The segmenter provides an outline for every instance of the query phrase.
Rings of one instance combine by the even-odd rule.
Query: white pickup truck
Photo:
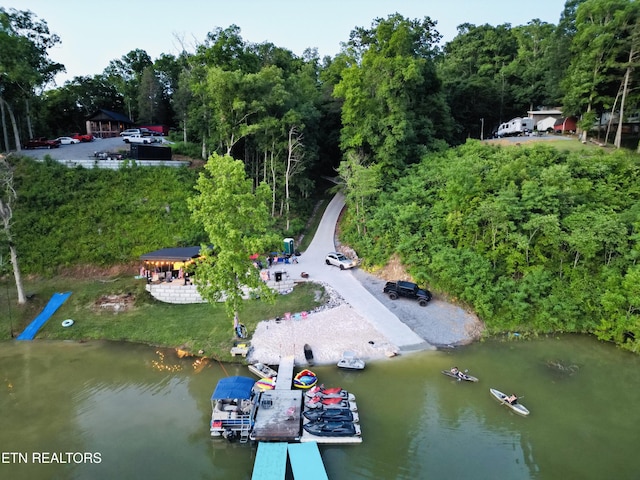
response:
[[[148,144],[156,142],[158,140],[154,137],[150,136],[144,136],[140,134],[131,134],[133,135],[126,136],[122,139],[126,143],[135,143]]]

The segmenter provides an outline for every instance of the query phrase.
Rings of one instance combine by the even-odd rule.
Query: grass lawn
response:
[[[127,341],[180,349],[195,353],[203,350],[205,356],[231,362],[230,349],[238,339],[234,335],[233,320],[226,315],[223,303],[176,305],[157,301],[145,290],[146,280],[134,279],[139,267],[132,265],[125,274],[81,273],[56,276],[52,278],[23,278],[24,290],[30,298],[25,305],[18,305],[14,279],[11,274],[0,278],[0,334],[0,340],[8,340],[19,335],[41,311],[55,292],[73,292],[68,299],[37,333],[35,339],[84,341],[91,340]],[[258,300],[248,300],[240,314],[240,320],[247,328],[249,339],[260,321],[281,316],[286,312],[309,311],[326,302],[324,287],[311,283],[304,283],[295,287],[293,293],[278,296],[273,304]],[[327,193],[320,200],[305,229],[306,234],[295,248],[303,252],[313,237],[331,195]],[[102,298],[110,296],[126,299],[127,308],[116,311],[100,306]],[[72,319],[75,325],[65,328],[60,324],[67,319]]]
[[[226,315],[223,304],[199,304],[177,305],[156,301],[145,289],[146,280],[136,280],[133,273],[110,278],[100,277],[88,279],[61,277],[25,281],[25,291],[35,295],[21,307],[15,301],[15,287],[10,276],[0,287],[0,308],[6,313],[0,316],[0,340],[11,339],[11,330],[16,337],[36,317],[55,292],[73,292],[68,299],[37,333],[36,339],[87,341],[96,339],[138,342],[151,345],[180,348],[194,353],[204,349],[205,356],[227,361],[232,359],[229,351],[234,343],[233,321]],[[297,286],[291,294],[278,296],[274,304],[269,304],[259,300],[248,300],[240,314],[240,320],[246,327],[250,337],[258,322],[291,312],[310,310],[324,303],[324,288],[318,284],[306,283]],[[128,307],[117,312],[100,306],[100,298],[112,295],[129,298]],[[74,319],[74,325],[67,328],[60,326],[64,319]]]

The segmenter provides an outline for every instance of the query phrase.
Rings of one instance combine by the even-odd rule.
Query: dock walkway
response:
[[[329,480],[316,442],[309,443],[289,444],[288,447],[289,458],[293,474],[296,480],[306,480],[310,479],[317,480]]]
[[[280,363],[278,367],[278,374],[276,380],[276,385],[275,389],[280,390],[290,390],[292,387],[293,378],[294,362],[294,356],[290,355],[281,358]]]
[[[287,443],[281,442],[259,442],[252,475],[252,480],[281,480],[285,479],[287,455]]]
[[[287,454],[295,480],[329,480],[316,442],[288,444],[283,442],[259,442],[251,480],[284,480],[286,473]]]

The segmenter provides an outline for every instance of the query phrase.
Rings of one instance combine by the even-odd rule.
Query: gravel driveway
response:
[[[390,300],[388,296],[382,292],[386,279],[381,279],[357,268],[353,273],[360,283],[401,321],[431,345],[438,347],[449,347],[467,344],[479,338],[483,328],[482,324],[475,315],[466,311],[460,307],[434,297],[432,301],[425,307],[419,306],[418,302],[408,299]]]

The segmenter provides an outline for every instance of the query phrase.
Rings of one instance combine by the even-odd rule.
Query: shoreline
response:
[[[292,315],[290,319],[270,319],[259,322],[249,342],[251,347],[246,358],[248,363],[260,362],[269,365],[279,365],[281,357],[293,355],[296,366],[308,366],[303,349],[306,343],[313,351],[315,365],[337,364],[345,351],[352,351],[364,362],[394,357],[400,354],[468,345],[479,339],[484,328],[483,324],[474,314],[467,312],[460,307],[436,298],[425,307],[421,307],[415,302],[407,299],[391,300],[382,291],[385,280],[357,269],[353,273],[359,283],[422,339],[423,343],[401,349],[391,341],[366,318],[360,314],[331,286],[323,284],[329,296],[327,304],[305,315]]]
[[[260,322],[250,340],[251,348],[247,356],[247,363],[261,362],[270,365],[278,365],[283,356],[293,356],[295,365],[300,366],[308,364],[304,354],[304,345],[308,344],[313,352],[314,364],[319,365],[337,364],[345,351],[352,351],[364,362],[398,355],[398,348],[391,343],[364,318],[360,315],[348,304],[344,303],[340,305],[309,313],[306,318],[296,318],[277,320],[273,319]]]

